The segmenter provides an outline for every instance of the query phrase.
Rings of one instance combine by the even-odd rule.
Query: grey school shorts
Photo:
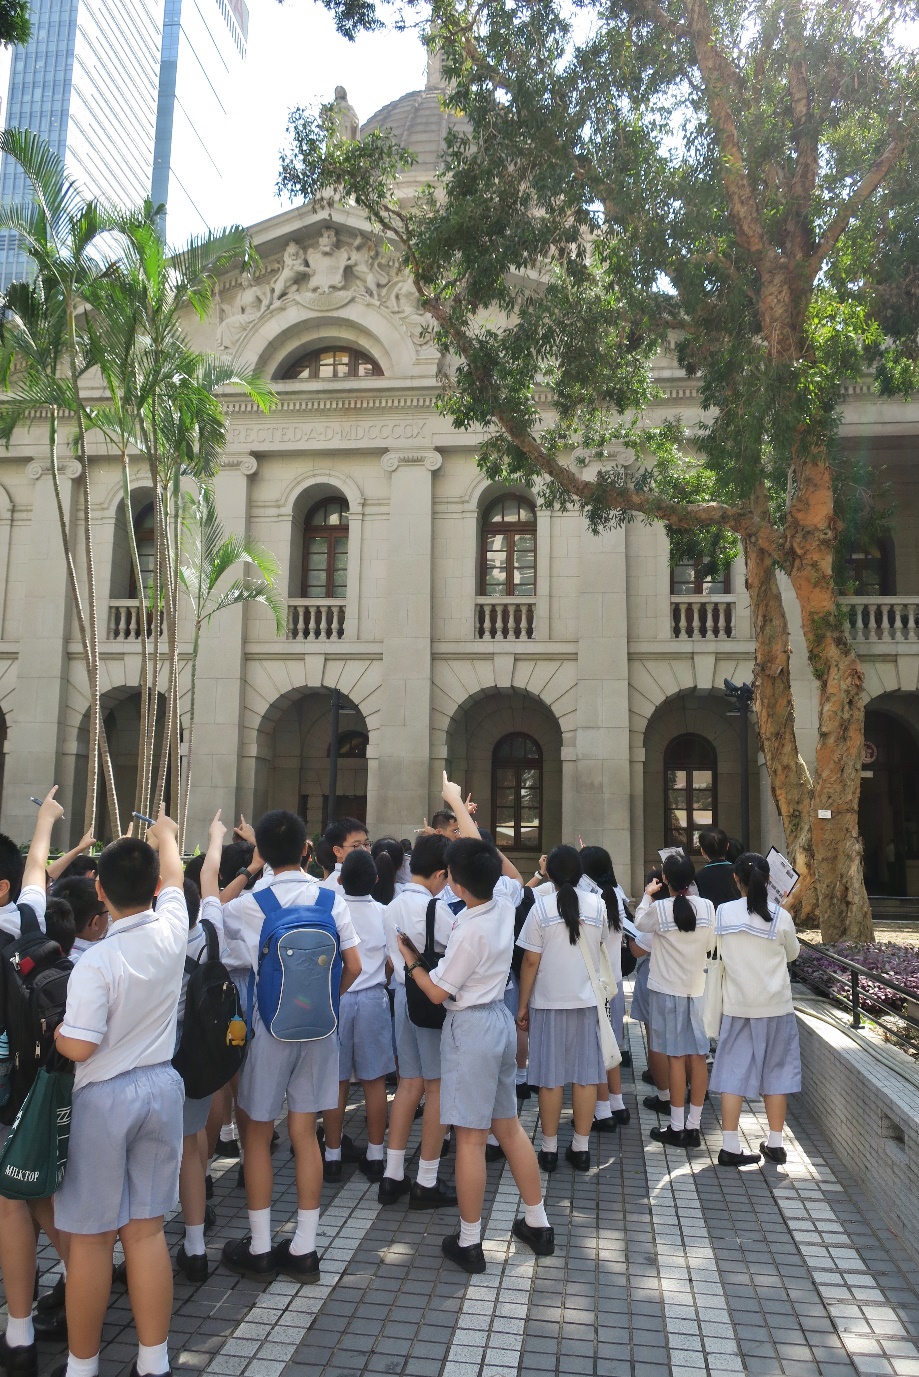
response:
[[[360,1081],[372,1081],[391,1073],[395,1068],[392,1044],[390,1008],[385,986],[381,984],[352,992],[347,992],[340,997],[339,1026],[340,1053],[339,1064],[339,1081],[350,1081],[353,1072]]]
[[[509,1119],[517,1116],[516,1087],[516,1059],[517,1043],[515,1023],[503,1000],[459,1010],[448,1009],[442,1035],[442,1066],[440,1100],[440,1115],[442,1124],[475,1129],[488,1129],[494,1119]]]
[[[427,1080],[436,1080],[441,1078],[441,1030],[421,1028],[413,1024],[408,1016],[405,987],[397,982],[395,998],[395,1015],[396,1037],[400,1077],[409,1079],[422,1077]]]
[[[53,1200],[56,1227],[71,1234],[95,1234],[115,1231],[132,1220],[158,1218],[174,1208],[178,1199],[179,1170],[182,1152],[184,1087],[181,1078],[168,1062],[128,1071],[109,1079],[85,1085],[74,1091],[68,1156],[63,1181]]]
[[[185,1137],[195,1135],[206,1127],[210,1109],[212,1096],[197,1099],[185,1098],[183,1109],[183,1134]]]
[[[308,1042],[287,1042],[276,1039],[258,1019],[240,1074],[238,1094],[238,1104],[252,1119],[261,1122],[274,1121],[281,1115],[286,1097],[288,1112],[315,1113],[337,1108],[339,1089],[339,1042],[335,1033],[325,1038]]]

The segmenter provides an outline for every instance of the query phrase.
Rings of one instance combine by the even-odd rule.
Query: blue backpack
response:
[[[250,973],[248,1001],[249,1035],[255,994],[261,1020],[273,1037],[284,1042],[305,1042],[327,1038],[337,1031],[342,964],[339,937],[332,913],[335,896],[331,890],[320,888],[315,904],[283,907],[270,886],[252,894],[265,916],[259,942],[258,970]]]

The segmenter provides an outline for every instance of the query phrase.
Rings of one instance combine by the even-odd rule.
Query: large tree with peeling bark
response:
[[[479,461],[492,476],[535,483],[547,504],[578,504],[594,529],[639,516],[666,524],[677,556],[723,565],[740,545],[745,559],[755,638],[755,705],[761,746],[793,861],[804,877],[795,897],[798,920],[819,921],[826,939],[870,933],[857,817],[864,730],[863,673],[837,606],[840,545],[856,500],[867,504],[858,521],[872,520],[872,499],[837,443],[845,386],[871,370],[881,391],[909,393],[919,376],[919,182],[919,65],[908,25],[916,7],[887,0],[768,0],[755,6],[724,0],[523,0],[434,0],[432,16],[458,122],[437,185],[410,200],[399,196],[398,174],[412,159],[385,130],[357,143],[341,143],[328,116],[294,111],[280,188],[309,200],[340,195],[360,204],[405,255],[438,338],[460,361],[442,404],[458,425],[491,431]],[[777,574],[784,570],[798,602],[820,707],[814,772],[803,763],[796,738],[788,624]],[[668,346],[700,387],[703,422],[651,424],[654,358]],[[549,386],[551,414],[537,406],[536,388]],[[348,3],[327,4],[348,21]],[[615,463],[625,449],[640,462]]]

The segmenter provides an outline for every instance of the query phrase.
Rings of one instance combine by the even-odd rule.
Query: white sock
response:
[[[575,1152],[581,1152],[589,1150],[590,1140],[589,1135],[583,1136],[574,1131],[572,1141],[572,1150]]]
[[[8,1317],[6,1331],[6,1339],[10,1347],[23,1347],[30,1346],[35,1342],[33,1321],[31,1313],[26,1317],[20,1318]]]
[[[527,1078],[527,1067],[521,1068],[517,1067],[515,1075],[515,1081],[516,1085],[526,1084]]]
[[[248,1215],[251,1238],[250,1251],[254,1254],[263,1254],[271,1251],[272,1247],[271,1220],[271,1207],[260,1210],[249,1210]]]
[[[622,1110],[625,1108],[624,1099],[621,1093],[617,1095],[611,1094],[609,1102],[612,1110]]]
[[[551,1137],[543,1132],[541,1142],[541,1150],[548,1153],[557,1153],[558,1143],[557,1135]]]
[[[61,1274],[66,1282],[67,1271],[67,1267],[65,1262],[61,1259]]]
[[[493,1133],[489,1133],[487,1139],[487,1145],[494,1147],[500,1146],[498,1140]]]
[[[670,1102],[670,1093],[668,1088],[664,1090],[658,1090],[657,1093],[658,1098],[662,1101],[668,1103]]]
[[[205,1255],[205,1225],[185,1225],[184,1249],[187,1257]]]
[[[549,1222],[546,1213],[544,1202],[542,1199],[538,1205],[532,1206],[524,1205],[524,1211],[525,1221],[527,1225],[534,1228],[543,1227],[548,1227]]]
[[[325,1160],[329,1162],[340,1162],[342,1159],[342,1152],[341,1147],[334,1149],[326,1145],[324,1153]]]
[[[383,1143],[375,1144],[368,1142],[366,1153],[367,1161],[383,1161],[385,1153]]]
[[[769,1130],[767,1142],[767,1146],[771,1148],[781,1148],[783,1145],[783,1130]]]
[[[599,1099],[596,1104],[595,1113],[595,1120],[601,1121],[612,1117],[612,1105],[610,1100],[601,1101]]]
[[[295,1256],[301,1256],[316,1250],[316,1240],[320,1210],[316,1209],[297,1209],[297,1228],[290,1247],[290,1255]]]
[[[385,1176],[396,1181],[402,1181],[404,1177],[404,1163],[406,1150],[396,1150],[389,1148],[386,1153],[386,1159]]]
[[[724,1130],[722,1135],[723,1139],[723,1150],[733,1153],[741,1153],[739,1130],[731,1131]]]
[[[236,1135],[233,1123],[222,1125],[219,1135],[220,1142],[228,1143],[236,1141]]]
[[[703,1105],[696,1106],[690,1103],[686,1119],[686,1127],[692,1129],[696,1129],[700,1128]]]
[[[417,1175],[416,1179],[419,1186],[430,1188],[436,1186],[438,1177],[439,1159],[428,1161],[424,1159],[419,1159]]]
[[[99,1369],[99,1353],[90,1359],[82,1359],[75,1357],[72,1353],[68,1353],[66,1377],[97,1377]]]
[[[459,1245],[464,1248],[481,1242],[481,1219],[473,1223],[468,1223],[461,1218],[460,1219]]]
[[[169,1371],[168,1340],[158,1345],[149,1346],[139,1345],[138,1349],[137,1368],[138,1377],[154,1377],[158,1374],[164,1374]]]
[[[670,1126],[674,1131],[679,1132],[683,1131],[685,1122],[685,1106],[676,1106],[671,1103],[670,1116]]]

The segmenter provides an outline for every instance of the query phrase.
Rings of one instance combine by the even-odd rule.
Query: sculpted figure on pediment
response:
[[[311,269],[308,265],[302,247],[291,239],[284,250],[282,267],[273,285],[273,300],[275,304],[288,296],[298,293],[303,285],[309,282],[311,275]]]
[[[325,293],[339,291],[346,288],[345,271],[356,264],[356,243],[350,248],[339,246],[337,232],[332,226],[321,229],[316,243],[310,245],[306,252],[306,260],[310,277],[309,293]]]
[[[236,312],[223,319],[219,325],[217,333],[218,348],[226,352],[235,352],[246,333],[267,307],[271,295],[270,290],[261,289],[253,284],[242,289],[238,299]]]
[[[355,240],[353,249],[354,257],[352,269],[366,296],[372,300],[379,301],[382,293],[390,282],[390,274],[387,268],[383,265],[381,253],[374,238],[365,238],[358,236]]]
[[[398,278],[388,296],[387,305],[390,311],[400,319],[414,340],[419,342],[428,324],[426,317],[422,309],[421,299],[410,276],[405,275]]]

